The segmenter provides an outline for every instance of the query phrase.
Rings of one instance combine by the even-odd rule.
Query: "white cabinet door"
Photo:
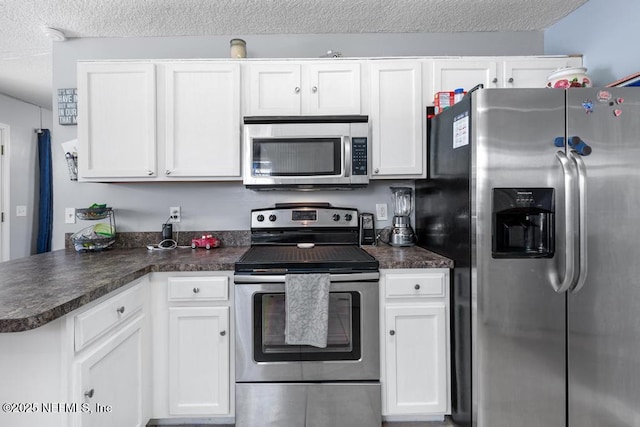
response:
[[[557,58],[535,58],[514,60],[506,59],[503,64],[503,87],[510,88],[542,88],[546,86],[548,75],[559,68],[568,67],[577,67],[582,66],[582,57],[559,57]]]
[[[448,407],[447,389],[447,367],[445,305],[406,305],[388,305],[384,311],[386,328],[385,333],[386,384],[384,388],[387,414],[423,414],[427,413],[444,414]]]
[[[122,62],[118,63],[87,63],[79,62],[78,67],[78,97],[79,179],[88,178],[152,178],[156,176],[156,100],[155,65],[148,63]]]
[[[249,104],[245,115],[299,115],[301,111],[301,72],[300,65],[295,63],[257,63],[248,65],[248,92],[247,97]]]
[[[306,65],[307,82],[303,86],[304,113],[309,115],[350,114],[361,114],[360,67],[359,63],[339,61],[328,63],[314,63]]]
[[[165,133],[165,158],[166,168],[160,172],[169,178],[196,177],[240,177],[240,73],[239,64],[196,63],[169,63],[165,65]]]
[[[424,137],[426,114],[423,108],[422,97],[422,63],[418,60],[375,60],[370,62],[370,78],[371,82],[370,95],[370,119],[372,134],[371,150],[372,178],[415,178],[424,177],[426,172],[424,155],[426,144]]]
[[[144,416],[142,394],[144,389],[143,372],[143,316],[140,316],[124,327],[76,362],[79,379],[79,386],[76,390],[76,395],[72,401],[85,403],[89,411],[77,411],[81,418],[80,423],[81,427],[143,427],[147,421]]]
[[[466,92],[479,84],[483,84],[485,88],[494,88],[499,86],[499,82],[497,68],[497,62],[493,60],[434,60],[433,85],[434,94],[440,91],[453,91],[457,88],[463,88]]]
[[[229,307],[169,307],[169,414],[174,415],[208,415],[229,413],[230,376],[229,365],[230,340],[229,325]]]
[[[322,61],[320,62],[291,62],[257,63],[247,64],[248,83],[245,87],[247,92],[245,98],[248,103],[245,111],[246,115],[268,116],[279,115],[324,115],[361,114],[360,63],[351,61]]]

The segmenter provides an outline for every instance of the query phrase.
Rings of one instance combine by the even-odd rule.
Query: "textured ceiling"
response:
[[[506,31],[542,31],[589,0],[300,0],[9,0],[0,0],[0,92],[39,105],[51,107],[51,41],[44,36],[41,28],[47,26],[62,30],[67,37],[121,37],[262,34],[390,33],[432,33]]]

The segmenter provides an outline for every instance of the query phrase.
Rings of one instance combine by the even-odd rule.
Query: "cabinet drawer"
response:
[[[75,350],[79,351],[92,341],[116,325],[121,323],[142,309],[144,302],[144,286],[135,286],[130,289],[110,298],[97,306],[85,312],[75,316]]]
[[[168,279],[168,301],[223,301],[228,300],[228,278],[225,276],[217,276],[215,277],[173,277]]]
[[[387,275],[386,284],[386,298],[419,296],[424,297],[445,297],[446,278],[444,273],[434,273],[432,274],[391,274]]]

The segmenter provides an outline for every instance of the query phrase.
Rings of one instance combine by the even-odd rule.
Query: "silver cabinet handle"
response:
[[[377,167],[375,170],[374,168],[374,173],[377,174],[379,173],[379,169]]]
[[[171,170],[166,170],[165,173],[165,175],[170,175],[172,173]]]
[[[312,92],[315,93],[319,90],[318,89],[317,86],[313,86],[312,88]]]
[[[498,81],[497,77],[496,76],[492,81],[492,83],[496,84]]]
[[[90,398],[92,398],[94,394],[94,389],[90,389],[90,390],[84,393],[84,396]]]
[[[200,292],[200,289],[198,287],[194,287],[193,289],[193,293],[197,293],[196,294]]]
[[[226,331],[222,330],[224,331],[220,331],[220,335],[222,336],[225,336],[226,335]]]
[[[123,314],[125,310],[125,308],[126,307],[122,306],[118,308],[117,307],[116,311],[121,314]]]
[[[508,83],[513,83],[514,81],[513,77],[512,77],[508,79]]]
[[[395,335],[395,331],[394,330],[390,330],[389,333],[392,337],[393,336]]]
[[[148,175],[150,176],[154,175],[154,172],[152,171],[148,171]]]
[[[579,238],[578,253],[579,265],[578,280],[571,289],[571,293],[576,293],[584,286],[587,275],[587,240],[586,215],[587,173],[586,167],[580,155],[575,150],[569,151],[569,158],[575,162],[578,174],[578,220]]]
[[[556,156],[562,166],[564,177],[565,207],[565,273],[563,279],[559,278],[558,272],[554,268],[550,272],[550,280],[552,288],[559,293],[565,292],[574,284],[576,277],[577,258],[576,256],[578,241],[577,233],[574,232],[576,225],[575,221],[576,209],[575,205],[576,197],[574,193],[575,185],[577,174],[574,162],[570,161],[563,151],[557,151]]]
[[[420,289],[420,285],[419,284],[415,284],[414,288],[415,290],[419,290]]]
[[[299,93],[300,91],[300,87],[295,87],[294,91],[295,93]]]

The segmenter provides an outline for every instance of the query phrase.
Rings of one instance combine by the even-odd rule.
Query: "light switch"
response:
[[[75,208],[65,208],[65,223],[72,224],[74,224],[76,221],[75,212]]]
[[[16,206],[16,216],[21,217],[23,217],[27,215],[27,207],[23,205],[20,205]]]

